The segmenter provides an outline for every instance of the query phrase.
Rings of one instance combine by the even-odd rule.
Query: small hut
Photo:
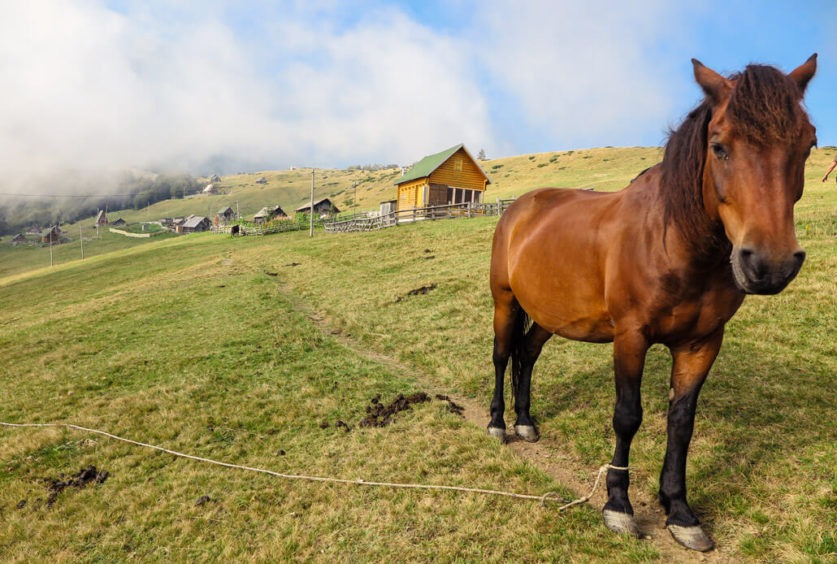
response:
[[[61,231],[57,224],[45,230],[41,234],[41,242],[45,244],[51,243],[56,244],[60,242]]]
[[[340,213],[340,211],[328,198],[324,198],[317,201],[313,204],[314,213],[320,217],[324,217]],[[294,210],[298,213],[310,213],[311,209],[311,204],[306,204]]]
[[[265,223],[277,219],[284,219],[288,217],[279,205],[275,206],[270,206],[262,208],[261,210],[254,215],[254,223],[259,224]]]
[[[201,216],[189,215],[182,224],[177,227],[177,233],[187,233],[207,231],[210,227],[212,222],[209,218]]]
[[[219,210],[216,215],[221,223],[226,223],[231,221],[235,219],[235,214],[234,210],[230,207],[226,207]]]
[[[95,223],[96,226],[106,225],[109,223],[107,217],[106,210],[99,210],[97,214],[97,215]]]

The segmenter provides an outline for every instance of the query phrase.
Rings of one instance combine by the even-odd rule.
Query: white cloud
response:
[[[660,46],[678,41],[667,24],[675,11],[663,0],[622,3],[595,1],[581,2],[552,0],[519,2],[512,7],[501,0],[488,0],[481,8],[481,34],[487,38],[479,49],[495,82],[518,103],[521,118],[555,146],[567,148],[582,147],[602,139],[609,139],[608,145],[648,143],[649,122],[655,123],[660,134],[652,143],[660,141],[682,85],[671,78],[690,71],[689,59],[671,61]]]
[[[159,166],[192,167],[215,156],[241,166],[336,165],[379,161],[406,162],[461,141],[490,142],[486,104],[478,90],[463,47],[453,39],[439,36],[392,9],[380,9],[354,16],[347,26],[344,10],[329,10],[330,3],[285,5],[282,11],[259,6],[271,20],[262,22],[250,14],[252,31],[236,26],[225,3],[127,5],[125,13],[93,0],[15,2],[0,21],[0,87],[5,95],[0,114],[0,172],[9,175],[64,168],[86,169]]]

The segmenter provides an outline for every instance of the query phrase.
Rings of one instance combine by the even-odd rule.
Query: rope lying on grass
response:
[[[125,438],[103,431],[66,423],[26,423],[20,424],[0,422],[0,426],[16,428],[66,428],[84,432],[98,434],[119,441],[167,453],[174,456],[198,461],[224,467],[265,474],[284,479],[357,485],[409,489],[453,491],[510,497],[518,499],[533,500],[539,500],[544,507],[547,501],[567,501],[557,498],[556,492],[549,492],[540,496],[485,489],[454,486],[398,483],[367,481],[360,479],[354,480],[326,477],[286,474],[264,469],[238,465],[183,453],[158,446]],[[628,467],[621,467],[605,464],[599,468],[591,491],[587,495],[558,507],[557,511],[561,511],[586,502],[594,495],[600,483],[602,475],[610,469],[622,471],[627,471]]]

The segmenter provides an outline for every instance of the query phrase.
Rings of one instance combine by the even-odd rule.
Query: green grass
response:
[[[85,261],[68,245],[53,269],[43,263],[45,249],[1,248],[0,259],[1,420],[13,422],[70,422],[201,456],[289,473],[356,479],[470,486],[538,494],[553,490],[575,496],[540,465],[489,439],[482,429],[447,411],[443,402],[421,403],[382,430],[357,426],[371,398],[420,391],[448,393],[487,407],[491,391],[491,301],[487,289],[489,249],[495,217],[400,226],[376,233],[307,236],[304,232],[244,239],[204,234],[147,240],[105,236],[85,246]],[[91,435],[56,429],[18,430],[0,429],[0,552],[5,560],[338,560],[641,561],[687,557],[655,542],[624,539],[606,532],[596,506],[584,506],[561,515],[536,503],[468,494],[434,493],[294,482],[184,460]],[[798,279],[780,296],[749,298],[728,327],[725,345],[702,394],[688,472],[691,502],[718,542],[720,559],[770,561],[828,561],[835,557],[835,425],[833,420],[837,358],[834,342],[835,189],[818,181],[830,153],[820,149],[809,164],[807,193],[797,207],[797,226],[809,258]],[[612,376],[610,347],[555,340],[548,344],[534,374],[533,412],[541,423],[543,451],[589,484],[595,469],[612,455]],[[646,166],[639,148],[632,159],[602,149],[509,158],[495,174],[514,169],[525,187],[552,169],[554,183],[610,185]],[[664,348],[655,347],[649,355],[644,386],[645,421],[633,448],[632,482],[636,498],[652,498],[665,446],[665,415],[669,360]],[[64,491],[49,509],[45,479],[71,475],[90,463],[112,474],[106,483]],[[410,295],[411,290],[436,284],[427,294]],[[338,419],[351,425],[350,433],[334,426]]]

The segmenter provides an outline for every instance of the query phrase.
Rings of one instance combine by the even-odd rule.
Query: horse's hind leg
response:
[[[494,329],[495,334],[492,358],[495,370],[495,381],[494,392],[490,407],[490,420],[487,430],[489,434],[505,442],[506,426],[504,419],[505,404],[504,397],[504,382],[507,365],[513,349],[516,337],[515,333],[518,323],[518,317],[521,312],[519,307],[510,291],[495,294]]]
[[[515,370],[519,370],[515,392],[515,410],[517,417],[514,428],[518,436],[529,442],[536,442],[539,438],[539,433],[536,425],[530,414],[531,381],[534,365],[540,354],[544,344],[548,341],[552,334],[536,324],[533,324],[515,354],[520,358],[515,360],[519,363],[519,367],[514,367]]]

